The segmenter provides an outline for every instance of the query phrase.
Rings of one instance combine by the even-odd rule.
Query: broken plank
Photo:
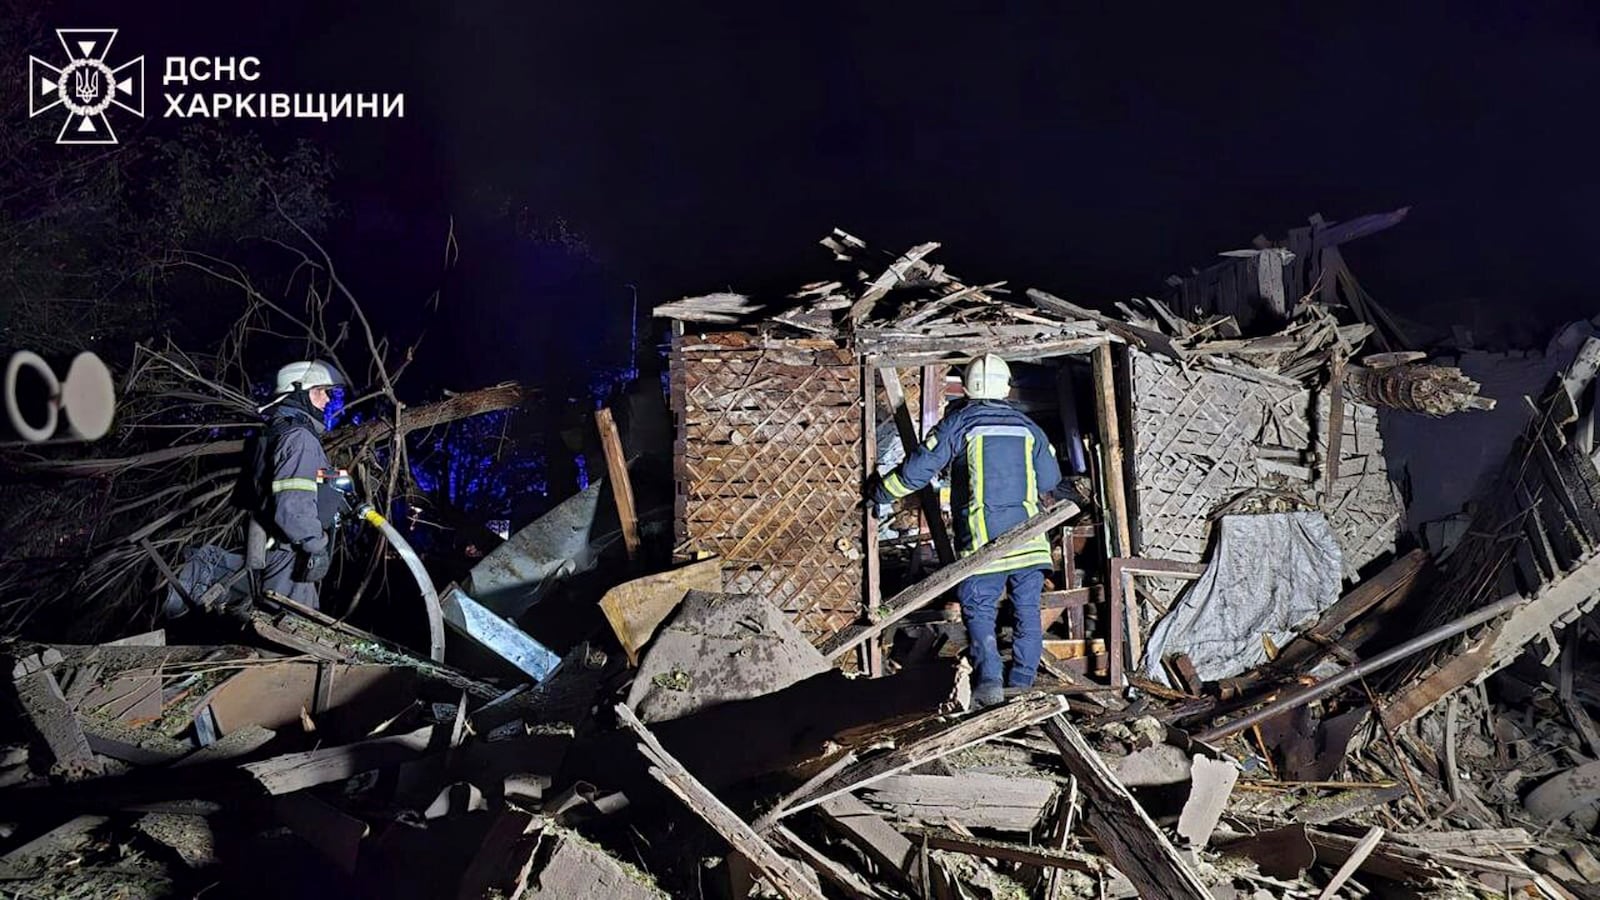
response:
[[[93,815],[78,815],[53,829],[0,856],[0,879],[23,879],[36,877],[43,873],[39,868],[47,861],[56,855],[70,852],[88,843],[94,831],[109,821],[108,817]]]
[[[682,718],[653,725],[654,733],[689,770],[713,789],[760,775],[811,763],[837,752],[837,748],[865,746],[887,731],[965,706],[960,701],[969,679],[956,659],[938,659],[880,678],[853,678],[835,668],[768,695],[723,703]],[[574,761],[575,777],[603,784],[618,767],[625,767],[638,757],[629,733],[616,732]]]
[[[479,845],[479,849],[457,882],[456,900],[479,900],[486,897],[520,896],[519,889],[525,885],[541,825],[533,816],[514,809],[503,809],[492,822]],[[535,833],[531,848],[526,836],[531,832]]]
[[[1385,830],[1378,826],[1372,826],[1351,851],[1348,857],[1319,895],[1317,900],[1331,900],[1349,879],[1353,876],[1384,836]]]
[[[1473,856],[1479,853],[1496,854],[1505,850],[1527,850],[1540,846],[1524,828],[1455,830],[1398,834],[1392,835],[1393,839],[1425,850],[1466,853]]]
[[[243,765],[239,768],[253,778],[269,795],[280,795],[335,781],[341,781],[363,772],[412,759],[427,750],[434,730],[431,726],[407,734],[378,738],[346,745],[286,754]]]
[[[816,809],[823,823],[854,845],[882,870],[891,874],[898,880],[920,891],[924,883],[923,860],[916,848],[905,836],[859,799],[848,792],[818,804]],[[932,873],[932,894],[946,897],[949,893],[948,875],[935,861],[927,860]]]
[[[851,766],[817,788],[813,794],[794,803],[784,815],[790,815],[844,793],[852,791],[981,742],[1037,723],[1066,710],[1066,699],[1058,696],[1032,696],[965,717],[940,730],[921,739]]]
[[[952,831],[931,828],[915,829],[910,832],[919,842],[925,840],[930,848],[1048,868],[1056,868],[1093,873],[1104,872],[1104,867],[1099,857],[1087,854],[962,835]]]
[[[1037,826],[1056,792],[1055,783],[1047,779],[1011,777],[979,773],[966,773],[954,776],[903,774],[884,779],[864,788],[861,796],[870,803],[887,809],[899,819],[934,825],[953,820],[966,827],[1027,833]]]
[[[823,783],[845,768],[855,763],[857,759],[855,751],[847,751],[787,794],[782,797],[760,817],[754,821],[752,827],[758,832],[764,833],[771,828],[784,813],[796,798],[806,796],[817,786]]]
[[[630,560],[637,556],[640,546],[638,522],[631,481],[621,440],[611,410],[606,406],[595,412],[595,419],[600,435],[613,496],[618,510],[626,553]]]
[[[50,755],[51,771],[72,780],[101,774],[101,767],[77,718],[68,705],[56,679],[49,669],[41,669],[15,680],[14,685],[17,697],[26,718]]]
[[[811,898],[822,900],[822,896],[785,858],[780,855],[758,834],[698,781],[673,757],[663,748],[654,735],[624,704],[617,704],[614,709],[618,719],[640,739],[639,750],[651,764],[649,773],[764,874],[777,892],[787,898]]]
[[[920,581],[904,589],[883,603],[881,615],[875,623],[846,627],[819,645],[819,650],[830,659],[849,651],[870,638],[874,638],[911,613],[931,602],[966,578],[1020,547],[1034,537],[1066,521],[1078,513],[1080,507],[1070,502],[1062,502],[1041,512],[973,553],[950,565],[942,567]]]
[[[1059,714],[1045,722],[1044,732],[1055,743],[1067,769],[1078,781],[1084,797],[1084,824],[1112,864],[1131,881],[1142,897],[1180,898],[1184,900],[1208,900],[1212,895],[1176,849],[1073,726]]]
[[[1362,868],[1382,877],[1421,882],[1441,875],[1446,868],[1481,874],[1507,875],[1531,879],[1532,871],[1521,863],[1499,859],[1487,859],[1455,853],[1421,850],[1381,838],[1364,861]],[[1316,851],[1318,859],[1342,863],[1353,856],[1359,847],[1359,838],[1306,827],[1305,837]]]
[[[801,860],[852,900],[875,900],[892,896],[879,891],[873,885],[850,869],[818,851],[785,826],[779,825],[774,830],[775,836]]]
[[[859,322],[869,313],[878,301],[906,279],[923,258],[939,248],[940,244],[935,241],[915,246],[899,258],[887,269],[871,282],[858,299],[852,303],[845,317],[849,322]]]

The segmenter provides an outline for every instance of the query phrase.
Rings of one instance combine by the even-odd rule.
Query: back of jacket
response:
[[[950,467],[951,505],[956,542],[962,556],[972,552],[1039,512],[1038,496],[1056,488],[1062,478],[1054,450],[1045,434],[1028,416],[1003,401],[972,401],[949,413],[896,471],[884,479],[883,488],[889,497],[903,497],[928,484],[941,470]],[[1041,535],[981,571],[990,572],[1052,567],[1047,538]]]
[[[264,436],[263,462],[271,466],[269,489],[270,533],[282,541],[299,546],[307,553],[325,552],[328,544],[326,529],[330,523],[324,522],[319,510],[317,472],[331,467],[321,442],[321,423],[300,409],[284,408],[276,410]]]

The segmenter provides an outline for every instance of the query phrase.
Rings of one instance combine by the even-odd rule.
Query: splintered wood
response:
[[[746,823],[701,784],[673,757],[664,749],[645,725],[638,720],[623,703],[614,708],[620,721],[641,739],[639,750],[651,764],[650,774],[718,833],[766,876],[776,891],[789,900],[822,900],[822,895],[804,876]]]
[[[859,519],[862,461],[860,368],[846,351],[775,349],[748,345],[737,334],[675,340],[671,384],[679,437],[675,448],[677,541],[680,554],[713,553],[723,558],[726,591],[762,595],[785,611],[813,641],[828,637],[858,617],[862,610],[863,539]],[[714,338],[734,344],[723,348]]]

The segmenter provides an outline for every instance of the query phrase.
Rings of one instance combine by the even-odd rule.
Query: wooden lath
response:
[[[1201,562],[1208,546],[1211,520],[1225,504],[1257,486],[1284,489],[1314,501],[1324,485],[1319,476],[1326,468],[1328,408],[1326,398],[1298,385],[1181,365],[1148,353],[1132,351],[1133,472],[1139,531],[1136,543],[1142,556],[1186,562]],[[1346,400],[1337,449],[1340,459],[1331,494],[1321,504],[1339,540],[1347,577],[1392,548],[1403,511],[1388,480],[1375,408]]]
[[[678,552],[712,552],[724,559],[727,590],[762,595],[789,613],[808,636],[820,641],[857,618],[862,610],[862,534],[859,509],[862,457],[860,365],[849,351],[786,348],[730,339],[720,342],[707,335],[688,347],[675,340],[672,364],[673,401],[680,436],[676,450]]]

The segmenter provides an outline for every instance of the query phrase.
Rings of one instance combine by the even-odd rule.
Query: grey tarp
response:
[[[1266,661],[1263,634],[1280,647],[1296,634],[1296,626],[1307,625],[1338,599],[1341,586],[1341,555],[1335,536],[1321,512],[1292,512],[1255,515],[1232,515],[1221,518],[1215,549],[1204,573],[1180,597],[1150,633],[1142,666],[1148,677],[1168,684],[1160,660],[1169,653],[1187,653],[1201,679],[1214,680],[1237,675]]]

